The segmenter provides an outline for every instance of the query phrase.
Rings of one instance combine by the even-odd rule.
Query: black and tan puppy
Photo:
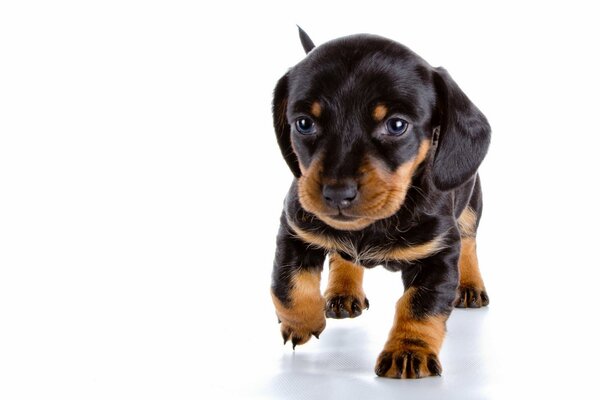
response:
[[[402,271],[404,292],[398,301],[391,331],[375,366],[376,375],[395,378],[416,378],[442,374],[438,355],[444,338],[446,322],[454,306],[476,308],[488,305],[488,297],[478,267],[475,236],[482,209],[481,189],[477,170],[485,155],[490,141],[490,127],[485,117],[467,97],[443,68],[434,68],[406,47],[388,39],[369,35],[357,35],[334,40],[316,48],[306,34],[300,31],[301,41],[308,55],[279,80],[274,92],[273,111],[276,136],[284,158],[295,177],[286,198],[279,231],[272,280],[272,295],[285,343],[290,339],[295,347],[322,333],[327,318],[354,318],[370,306],[362,287],[363,269],[381,265],[391,271]],[[320,292],[320,277],[327,254],[330,264],[328,287],[323,296]]]

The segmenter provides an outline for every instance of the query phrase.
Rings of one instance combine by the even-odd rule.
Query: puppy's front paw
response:
[[[290,339],[294,350],[297,345],[305,344],[312,336],[318,337],[325,328],[326,324],[325,314],[324,310],[325,302],[324,298],[320,296],[295,298],[291,305],[287,307],[280,302],[274,295],[273,298],[276,308],[276,314],[281,325],[280,328],[285,345]]]
[[[285,345],[291,339],[293,350],[298,345],[308,342],[312,335],[318,339],[320,334],[325,328],[326,322],[324,317],[320,320],[314,319],[310,321],[297,321],[281,320],[281,332]]]
[[[458,308],[478,308],[486,306],[489,304],[489,298],[486,291],[484,287],[477,285],[465,285],[461,284],[458,289],[457,298],[454,305]]]
[[[385,348],[379,356],[375,368],[375,372],[378,376],[399,379],[407,379],[420,378],[430,376],[440,376],[442,371],[441,365],[437,356],[425,343],[417,339],[411,340],[405,339],[409,342],[415,342],[412,344],[402,344],[393,348]]]
[[[362,267],[344,259],[337,253],[330,254],[330,271],[328,287],[325,292],[326,306],[326,317],[339,319],[348,318],[353,318],[362,314],[362,311],[369,308],[369,302],[365,295],[362,287],[362,283],[364,271]]]
[[[326,307],[326,316],[329,318],[343,319],[344,318],[353,318],[362,314],[362,311],[369,308],[369,300],[362,294],[351,295],[337,294],[332,294],[330,293],[326,295],[327,302]]]

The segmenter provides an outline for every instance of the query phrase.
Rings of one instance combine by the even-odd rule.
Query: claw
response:
[[[388,352],[386,352],[381,354],[377,364],[375,370],[376,375],[380,376],[384,376],[390,368],[392,365],[392,354]]]
[[[420,370],[421,360],[415,355],[412,360],[412,365],[413,375],[414,377],[419,378],[421,377]]]
[[[404,371],[404,360],[403,356],[398,356],[395,358],[396,368],[397,366],[396,377],[400,379],[401,379]]]
[[[320,339],[319,338],[320,333],[318,332],[313,332],[312,334],[316,339]]]
[[[294,351],[296,346],[301,340],[301,339],[294,336],[293,338],[292,336],[292,345]]]
[[[481,294],[481,300],[482,306],[486,306],[489,305],[489,298],[486,291],[482,291]]]
[[[281,332],[284,342],[283,344],[285,345],[289,339],[290,337],[290,332],[284,331]]]
[[[441,367],[438,360],[437,359],[434,355],[430,355],[427,362],[427,366],[431,375],[436,376],[441,376]]]
[[[489,298],[484,290],[480,290],[476,288],[468,287],[460,287],[458,291],[458,295],[455,301],[455,308],[479,308],[487,306],[489,303]]]

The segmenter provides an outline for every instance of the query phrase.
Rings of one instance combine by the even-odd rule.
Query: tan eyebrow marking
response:
[[[315,117],[320,117],[322,112],[322,107],[320,103],[321,102],[316,101],[314,102],[313,102],[310,110],[311,114]]]
[[[388,108],[384,105],[382,104],[378,104],[374,109],[372,115],[373,117],[376,122],[381,122],[388,112]]]

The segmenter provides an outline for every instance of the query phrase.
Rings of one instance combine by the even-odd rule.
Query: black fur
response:
[[[274,127],[276,134],[278,144],[285,160],[295,177],[300,177],[301,173],[297,158],[294,153],[291,145],[290,126],[285,117],[286,114],[287,100],[288,75],[286,74],[277,83],[274,93],[273,109]]]
[[[326,254],[325,250],[307,246],[308,245],[295,237],[288,225],[285,212],[281,217],[281,223],[279,232],[277,238],[277,247],[274,264],[279,267],[273,268],[272,283],[272,291],[283,304],[288,305],[291,300],[288,295],[291,288],[291,280],[295,272],[299,270],[322,270]]]
[[[491,129],[485,117],[460,89],[444,68],[437,68],[433,75],[438,98],[438,109],[441,126],[441,132],[433,169],[433,179],[436,186],[443,190],[453,189],[475,174],[487,151],[490,141]]]

